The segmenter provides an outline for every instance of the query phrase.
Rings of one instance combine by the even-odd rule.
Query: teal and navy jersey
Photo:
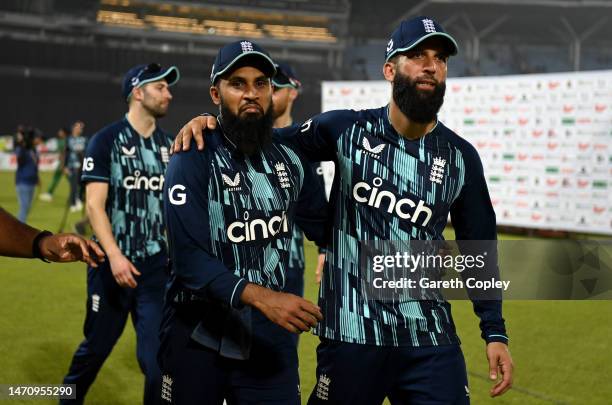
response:
[[[257,155],[246,158],[231,146],[218,128],[205,136],[206,148],[202,152],[193,146],[190,151],[173,156],[167,171],[164,205],[172,267],[172,279],[168,299],[172,300],[173,291],[185,291],[218,304],[218,308],[240,307],[240,296],[248,281],[278,291],[283,288],[286,278],[292,226],[296,221],[311,239],[324,243],[323,225],[327,218],[326,200],[316,200],[318,185],[310,168],[292,148],[277,140]]]
[[[385,346],[419,346],[459,343],[448,302],[442,301],[396,300],[384,301],[367,296],[367,290],[363,288],[360,281],[373,278],[359,265],[364,242],[376,241],[440,240],[450,212],[457,239],[492,240],[496,238],[496,220],[486,185],[481,162],[475,148],[439,122],[431,132],[416,141],[401,137],[390,124],[387,107],[358,111],[345,110],[323,113],[307,121],[300,127],[295,126],[281,130],[282,135],[288,137],[310,161],[335,160],[336,173],[330,201],[333,207],[333,229],[321,285],[319,302],[324,318],[317,326],[316,333],[325,338],[347,342]],[[474,301],[474,307],[481,320],[482,337],[489,341],[507,341],[500,301]]]
[[[163,218],[162,193],[164,182],[164,175],[169,159],[169,150],[172,140],[171,135],[157,127],[151,136],[146,138],[137,133],[125,118],[97,132],[89,142],[83,163],[82,182],[105,182],[109,184],[106,205],[106,211],[110,221],[114,237],[122,253],[131,260],[140,260],[158,253],[166,248],[165,229]]]
[[[87,143],[87,139],[83,136],[76,136],[69,135],[66,140],[66,144],[65,167],[72,169],[80,169],[85,151]]]

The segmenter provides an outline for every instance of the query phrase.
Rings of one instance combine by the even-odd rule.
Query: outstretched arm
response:
[[[97,267],[96,259],[103,260],[104,254],[97,244],[73,234],[56,234],[44,233],[37,229],[20,222],[0,207],[0,255],[13,257],[32,258],[36,257],[55,262],[66,262],[83,261],[94,267]]]

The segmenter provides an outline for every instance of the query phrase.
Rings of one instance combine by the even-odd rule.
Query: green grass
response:
[[[453,302],[453,311],[470,375],[472,404],[611,404],[612,347],[609,343],[612,335],[612,301],[509,301],[505,303],[504,313],[511,338],[511,349],[516,367],[515,388],[504,396],[493,400],[487,397],[490,383],[482,378],[488,371],[483,342],[479,336],[478,322],[468,302]],[[60,384],[72,355],[81,339],[86,297],[85,266],[81,264],[46,264],[39,261],[0,258],[0,384]],[[143,381],[135,357],[135,339],[132,325],[128,322],[124,333],[99,375],[88,396],[88,404],[141,404]],[[63,180],[53,203],[35,202],[28,222],[36,227],[57,231],[67,194],[67,182]],[[300,340],[300,370],[304,404],[315,382],[315,349],[318,339],[305,333]],[[14,214],[17,210],[12,173],[0,173],[0,205]],[[307,247],[306,297],[316,302],[317,289],[313,276],[316,253],[312,245]],[[78,220],[80,215],[69,214],[68,227]],[[36,400],[28,403],[41,404],[54,402]],[[44,173],[43,184],[47,184],[50,176]]]

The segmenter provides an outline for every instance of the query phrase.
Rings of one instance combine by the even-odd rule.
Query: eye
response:
[[[407,54],[408,58],[413,59],[417,59],[423,57],[424,55],[422,51],[413,51]]]
[[[266,87],[268,83],[268,81],[266,80],[260,79],[255,82],[255,86],[259,89],[262,89]]]
[[[244,82],[237,80],[233,80],[229,82],[229,84],[230,86],[236,89],[242,89],[244,86]]]

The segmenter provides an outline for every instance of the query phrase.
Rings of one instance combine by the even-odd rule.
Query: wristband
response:
[[[54,234],[53,233],[47,230],[43,230],[36,235],[32,243],[32,255],[34,258],[38,258],[43,261],[49,263],[50,263],[50,261],[43,257],[41,250],[39,245],[42,239],[48,236],[52,236]]]

